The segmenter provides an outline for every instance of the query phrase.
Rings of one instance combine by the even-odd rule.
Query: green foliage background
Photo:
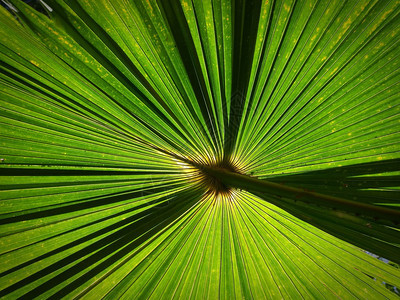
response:
[[[278,0],[274,1],[194,0],[140,0],[134,1],[46,0],[47,16],[18,1],[12,1],[9,11],[0,7],[0,201],[0,296],[11,299],[22,298],[154,299],[181,298],[264,299],[337,298],[381,299],[399,297],[386,286],[400,287],[400,270],[396,264],[383,262],[361,250],[365,249],[394,262],[400,262],[399,220],[385,215],[373,215],[378,206],[387,208],[396,216],[399,211],[400,161],[399,108],[400,0]],[[248,177],[367,204],[371,213],[359,212],[302,197],[236,186],[226,178],[219,178],[233,188],[229,194],[213,194],[197,166],[213,166],[227,163]]]

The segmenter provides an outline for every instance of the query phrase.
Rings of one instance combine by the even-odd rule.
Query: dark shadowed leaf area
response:
[[[400,270],[400,1],[396,0],[95,0],[57,0],[31,1],[9,0],[0,7],[0,299],[318,299],[399,299]]]

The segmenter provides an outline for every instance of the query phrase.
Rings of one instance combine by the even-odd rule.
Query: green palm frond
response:
[[[0,6],[0,289],[0,298],[168,299],[285,299],[316,298],[373,299],[398,298],[400,283],[400,191],[400,105],[400,2],[396,0],[278,0],[274,1],[194,0],[85,1],[81,0],[47,0],[41,13],[19,0]]]

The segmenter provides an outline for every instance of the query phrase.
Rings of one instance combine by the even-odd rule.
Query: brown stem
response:
[[[389,208],[346,199],[342,198],[309,191],[302,189],[255,178],[250,176],[238,173],[229,168],[223,168],[216,166],[201,165],[190,160],[157,148],[159,150],[191,165],[197,168],[206,174],[221,181],[227,187],[242,189],[253,193],[270,194],[291,199],[312,203],[318,206],[322,206],[330,208],[337,209],[356,214],[362,214],[373,218],[392,222],[397,225],[400,221],[400,211]],[[279,206],[279,203],[273,203],[275,204]]]
[[[397,224],[400,220],[400,211],[384,207],[369,204],[314,192],[308,191],[298,188],[259,179],[220,168],[195,165],[198,168],[214,177],[218,178],[226,185],[235,188],[246,190],[255,193],[269,194],[301,200],[301,201],[313,203],[319,206],[323,206],[341,210],[357,214],[361,214],[379,219],[391,221]]]

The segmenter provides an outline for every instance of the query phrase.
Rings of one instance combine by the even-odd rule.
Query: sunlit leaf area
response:
[[[400,0],[47,0],[41,1],[1,0],[0,12],[0,299],[276,299],[400,299]]]

